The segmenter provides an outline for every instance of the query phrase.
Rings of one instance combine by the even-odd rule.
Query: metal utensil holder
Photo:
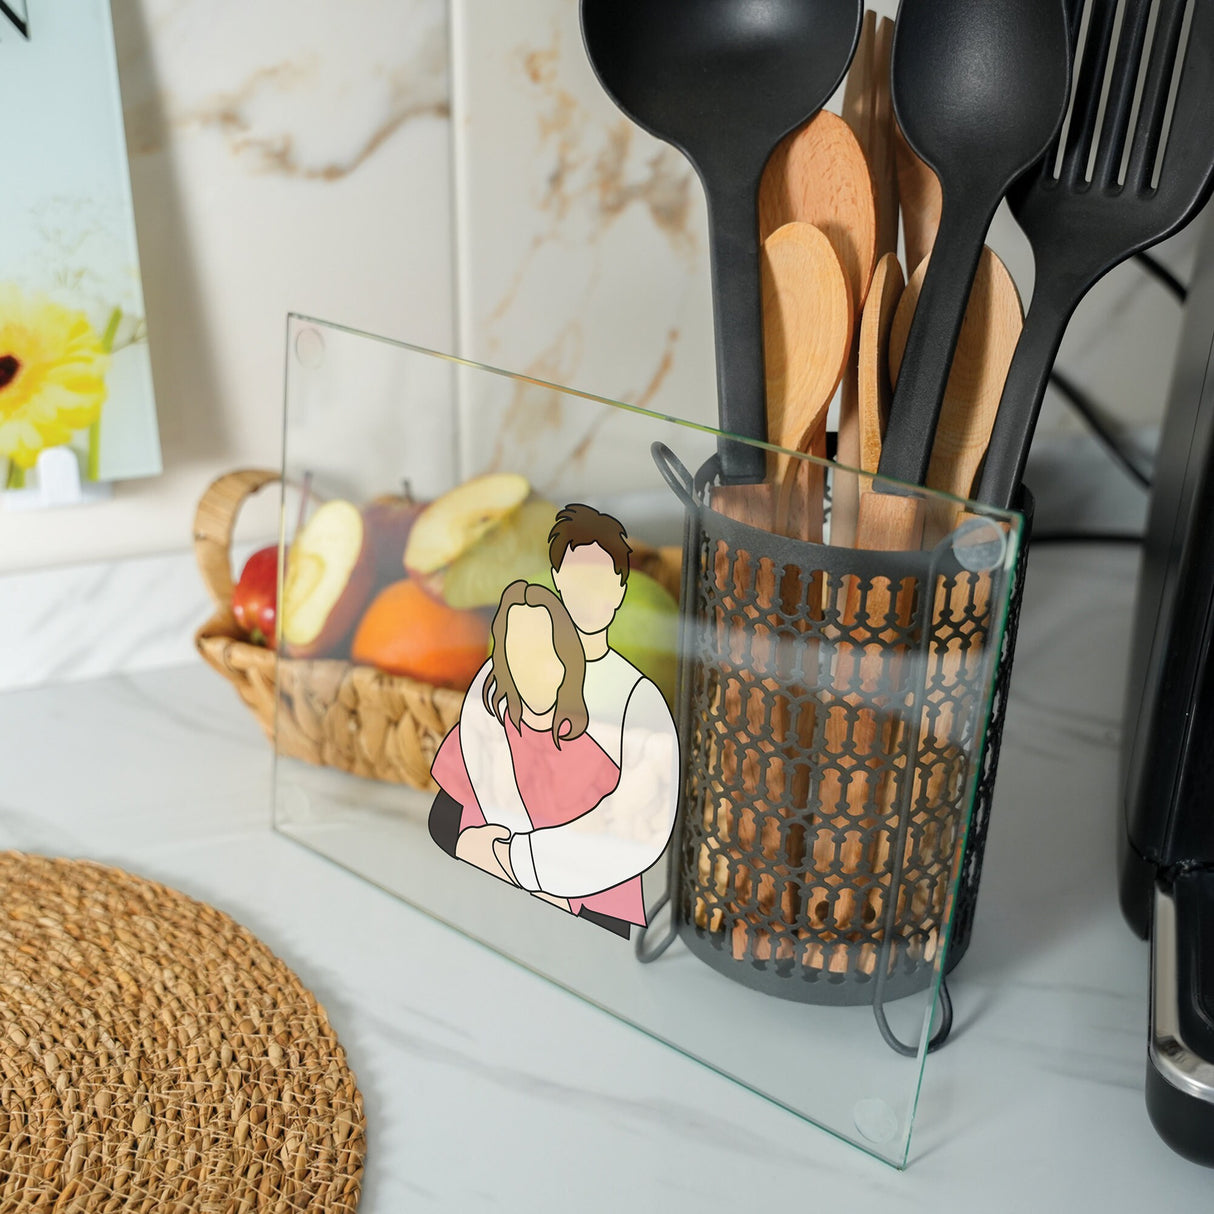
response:
[[[996,686],[1005,691],[1015,639],[1009,631],[998,659],[990,652],[1013,584],[1019,595],[1023,559],[1009,570],[1006,533],[994,521],[976,520],[968,526],[984,551],[958,543],[965,526],[931,551],[877,552],[808,543],[741,522],[711,508],[720,466],[714,458],[693,478],[668,448],[655,443],[653,458],[686,508],[681,656],[677,720],[684,766],[678,824],[670,856],[671,929],[656,947],[650,930],[637,944],[641,960],[655,960],[677,935],[696,956],[735,981],[783,998],[818,1004],[873,1005],[885,1039],[900,1052],[915,1053],[890,1033],[882,1004],[929,987],[949,915],[968,934],[980,872],[986,817],[966,848],[967,810],[982,790],[988,815],[1002,721],[990,715]],[[933,1048],[946,1037],[952,1014],[946,1003]]]

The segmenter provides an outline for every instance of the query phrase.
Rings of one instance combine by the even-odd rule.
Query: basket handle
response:
[[[236,518],[244,501],[266,485],[281,480],[279,472],[262,469],[245,469],[224,474],[214,481],[203,494],[196,511],[194,527],[194,543],[196,559],[204,583],[215,605],[221,608],[229,608],[234,590],[231,563],[231,547]]]

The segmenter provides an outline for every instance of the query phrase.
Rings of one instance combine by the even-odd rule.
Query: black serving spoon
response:
[[[773,149],[785,135],[814,116],[837,88],[854,55],[863,17],[863,0],[581,0],[582,33],[589,59],[603,87],[634,122],[682,151],[696,169],[707,195],[712,261],[720,425],[725,432],[762,441],[767,439],[759,229],[757,199],[762,171]],[[739,443],[724,443],[720,451],[724,480],[734,483],[758,482],[766,475],[764,451]]]
[[[1033,248],[1038,278],[1023,332],[1002,397],[977,494],[979,501],[1009,508],[1020,483],[1049,377],[1067,326],[1079,302],[1102,276],[1128,257],[1176,233],[1194,217],[1214,193],[1214,3],[1209,0],[1158,0],[1158,14],[1152,21],[1152,0],[1127,0],[1119,31],[1116,20],[1117,0],[1092,0],[1087,36],[1078,62],[1072,121],[1049,156],[1012,188],[1008,203]],[[1083,0],[1071,0],[1077,35]],[[1098,116],[1107,91],[1103,121]]]
[[[881,477],[924,485],[949,372],[978,263],[993,215],[1013,182],[1044,154],[1065,118],[1071,75],[1071,43],[1064,0],[901,0],[893,46],[892,93],[897,119],[911,147],[939,178],[943,197],[941,222],[903,358],[879,467]]]

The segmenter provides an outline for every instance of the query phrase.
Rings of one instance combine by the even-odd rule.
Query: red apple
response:
[[[362,513],[375,563],[375,580],[377,587],[382,587],[401,579],[404,553],[415,521],[426,507],[427,503],[418,501],[409,496],[383,495],[364,505]]]
[[[247,561],[232,595],[232,612],[237,624],[251,641],[272,649],[276,648],[276,625],[278,578],[278,546],[270,546],[255,552]]]
[[[292,657],[346,657],[345,645],[373,592],[375,581],[375,561],[362,513],[352,503],[333,499],[320,507],[298,534],[289,551],[282,606],[282,633],[285,651]]]

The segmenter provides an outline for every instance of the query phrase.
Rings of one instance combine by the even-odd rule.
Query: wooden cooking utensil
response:
[[[898,233],[898,190],[890,80],[894,23],[886,18],[879,19],[871,9],[866,15],[857,52],[846,80],[842,116],[855,135],[866,160],[874,186],[877,219],[875,249],[877,258],[897,251]]]
[[[969,496],[989,438],[1009,367],[1022,329],[1022,308],[1015,285],[1002,262],[988,249],[983,251],[959,337],[929,466],[928,487],[959,496]],[[869,492],[861,500],[862,519],[899,545],[921,538],[930,546],[949,533],[963,520],[958,505],[933,499],[927,502]],[[931,617],[938,623],[950,618],[957,627],[967,619],[984,619],[990,596],[990,575],[976,574],[960,578],[950,593],[937,588]],[[928,268],[924,263],[911,278],[895,314],[889,340],[890,369],[895,377],[900,369],[913,316]],[[872,589],[863,602],[869,620],[891,614],[899,625],[906,626],[913,608],[913,594]],[[970,642],[954,639],[947,653],[935,653],[932,660],[941,663],[935,676],[950,684],[964,659],[967,645],[983,645],[987,638],[975,635]],[[919,735],[934,744],[940,754],[949,749],[948,724],[925,711]],[[851,740],[865,755],[882,747],[875,721],[856,728]],[[859,586],[849,585],[841,598],[841,614],[846,626],[859,618]],[[835,686],[844,686],[863,656],[855,651],[842,653]],[[840,750],[847,738],[841,726],[828,717],[827,745]],[[897,735],[906,723],[894,721],[883,745],[889,751],[899,746]],[[939,775],[927,778],[926,793],[930,799],[940,796]],[[892,783],[880,788],[877,801],[884,806],[893,794]],[[896,681],[899,663],[889,656],[891,677]]]
[[[826,416],[854,345],[854,318],[851,289],[826,237],[810,225],[795,223],[779,228],[765,243],[765,315],[767,327],[769,382],[769,425],[792,450],[824,457]],[[773,520],[777,532],[817,544],[823,540],[825,471],[821,464],[786,458]],[[766,775],[781,784],[785,804],[792,806],[793,822],[785,825],[774,815],[767,816],[759,841],[767,862],[786,864],[795,872],[807,861],[804,813],[809,794],[809,772],[786,766],[781,758],[770,761]],[[759,876],[756,891],[761,920],[748,916],[735,924],[732,944],[735,958],[741,960],[751,951],[757,960],[768,960],[773,952],[772,935],[764,925],[775,911],[776,890],[770,876]],[[810,568],[784,571],[779,588],[785,619],[795,615],[798,604],[809,603],[816,615],[822,600],[822,577]],[[815,713],[806,707],[797,713],[782,696],[772,704],[773,736],[785,742],[796,721],[796,742],[801,751],[813,747]],[[785,881],[779,912],[788,928],[800,927],[802,894],[799,881]],[[744,810],[739,825],[739,840],[753,849],[756,833],[754,815]],[[807,641],[809,648],[799,661],[811,686],[816,666],[816,646]],[[737,865],[741,901],[751,901],[749,866]],[[779,937],[778,956],[792,956],[789,938]],[[779,373],[781,363],[789,370],[782,379]],[[800,390],[789,391],[800,380]]]
[[[876,259],[876,200],[865,156],[849,125],[836,115],[825,110],[778,145],[764,169],[759,198],[760,237],[764,240],[784,225],[797,221],[814,225],[826,235],[846,273],[856,314],[863,305]]]
[[[1003,262],[988,247],[982,254],[956,350],[929,464],[927,487],[959,497],[971,498],[975,479],[987,449],[1007,377],[1023,328],[1023,310],[1017,288]],[[926,262],[914,274],[903,295],[894,320],[889,349],[890,372],[897,380],[909,331],[927,270]],[[927,504],[926,541],[934,544],[954,528],[960,507],[934,499]]]
[[[763,244],[763,301],[767,373],[768,431],[774,444],[807,451],[824,432],[826,414],[852,347],[854,321],[849,284],[829,239],[813,225],[794,221],[774,231]],[[783,788],[792,774],[776,754],[766,761],[725,762],[725,779],[740,782],[747,795],[743,804],[706,809],[720,849],[711,856],[706,844],[700,857],[700,877],[705,886],[711,881],[718,899],[729,900],[731,880],[739,906],[756,899],[761,916],[772,914],[777,894],[770,878],[756,877],[751,857],[758,848],[771,864],[788,848],[794,863],[802,860],[772,812],[760,820],[753,807],[767,799],[774,784],[785,798],[803,798],[807,790]],[[774,484],[717,487],[711,495],[711,508],[749,525],[814,542],[822,540],[824,472],[820,465],[772,453],[769,458]],[[713,553],[715,579],[722,594],[723,611],[717,627],[731,627],[735,613],[760,612],[749,625],[748,652],[755,671],[773,668],[778,635],[761,617],[782,614],[782,595],[803,593],[801,586],[790,588],[789,575],[751,553]],[[731,682],[721,689],[718,710],[743,738],[749,736],[747,685]],[[735,926],[734,947],[743,952],[754,946],[759,956],[770,947],[769,933],[755,925],[754,940],[741,920]],[[770,722],[773,743],[781,744],[795,717],[789,703],[781,698],[773,704]],[[802,712],[797,728],[801,746],[812,740],[812,714]],[[738,583],[753,587],[753,604],[736,603],[731,590]],[[792,890],[785,888],[783,913],[791,924],[796,916]],[[703,925],[720,930],[720,912]],[[811,601],[820,602],[820,587],[807,591]],[[697,904],[697,915],[706,919],[706,906]]]
[[[871,475],[877,472],[892,391],[889,357],[890,339],[896,313],[905,288],[905,277],[896,255],[888,252],[878,264],[860,325],[858,375],[858,411],[860,452],[859,467]]]
[[[862,141],[874,180],[878,198],[878,256],[897,252],[899,232],[899,195],[896,158],[896,138],[897,126],[893,110],[891,90],[892,53],[895,24],[890,18],[882,18],[877,27],[871,86],[873,98],[873,118],[870,138]]]
[[[734,742],[722,750],[721,775],[727,787],[741,786],[745,796],[736,805],[732,798],[705,799],[702,823],[716,845],[702,844],[697,862],[700,892],[696,898],[694,915],[697,925],[715,933],[724,930],[724,905],[735,915],[752,899],[755,850],[760,849],[770,862],[775,862],[783,841],[776,820],[769,815],[761,829],[753,804],[764,800],[769,781],[779,786],[786,777],[782,761],[774,756],[766,761],[745,744],[751,737],[749,678],[723,679],[715,692],[714,715],[726,723]],[[710,554],[715,581],[720,597],[712,624],[718,629],[733,629],[738,619],[747,619],[746,653],[753,668],[760,671],[771,663],[778,637],[763,617],[778,608],[782,586],[775,567],[758,553],[721,546]],[[767,533],[773,528],[775,484],[715,486],[709,502],[715,511]],[[789,726],[788,703],[774,704],[770,722],[773,742],[781,741]],[[759,889],[759,911],[766,916],[774,908],[774,890]],[[733,946],[745,948],[748,930],[740,920],[735,923]],[[737,586],[753,588],[753,598],[739,599]],[[710,911],[706,895],[710,890],[717,905]]]
[[[827,236],[811,224],[796,222],[782,226],[764,241],[762,272],[767,392],[767,427],[771,443],[793,451],[810,452],[824,429],[828,409],[844,370],[853,339],[854,318],[849,287],[840,263]],[[791,518],[799,519],[798,536],[819,543],[824,487],[821,468],[771,452],[769,485],[720,486],[711,494],[712,508],[751,525],[786,532]],[[780,508],[774,509],[773,485],[780,487]],[[792,501],[796,484],[801,485],[800,502]]]
[[[874,188],[877,219],[875,254],[878,259],[898,250],[898,201],[890,79],[893,23],[868,12],[859,46],[847,79],[842,114],[855,134],[868,164]],[[838,424],[838,464],[843,468],[863,467],[859,387],[861,368],[858,339],[843,383]],[[853,472],[836,471],[832,486],[832,543],[849,546],[855,535],[860,484]]]
[[[852,344],[854,320],[851,295],[844,272],[829,240],[820,230],[808,223],[790,223],[775,231],[764,243],[763,281],[768,395],[768,428],[772,443],[794,451],[808,452],[824,429],[829,405],[842,376]],[[768,457],[774,480],[783,486],[803,478],[788,473],[807,473],[811,509],[821,510],[824,487],[821,469],[781,455]],[[783,508],[777,512],[776,530],[787,527],[789,497],[782,493]],[[820,543],[820,527],[817,534],[803,537]]]

